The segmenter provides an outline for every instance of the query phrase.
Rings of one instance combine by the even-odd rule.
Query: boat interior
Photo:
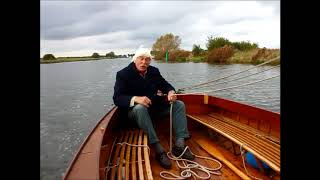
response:
[[[279,117],[263,110],[243,105],[213,97],[196,96],[185,98],[181,96],[179,99],[185,102],[188,122],[188,128],[191,135],[190,139],[186,140],[186,144],[190,149],[193,154],[217,159],[222,164],[221,168],[213,172],[208,179],[280,179],[280,122]],[[172,160],[172,168],[169,170],[162,168],[155,159],[155,151],[148,144],[147,136],[142,130],[134,128],[122,128],[119,112],[115,109],[115,113],[111,118],[105,132],[101,148],[99,165],[100,169],[100,179],[163,179],[160,175],[161,172],[166,171],[178,175],[184,170],[179,168],[175,161]],[[170,150],[170,117],[156,120],[155,128],[162,145],[166,150]],[[196,157],[194,161],[204,166],[211,168],[219,168],[219,163],[209,160]],[[254,167],[246,162],[245,152],[249,152],[253,154],[258,167]],[[197,175],[191,174],[188,179],[199,179],[199,177],[209,177],[206,173],[200,170],[193,170]],[[262,162],[267,164],[268,168],[263,167]],[[129,144],[139,145],[139,147],[127,145]],[[173,178],[171,175],[166,174],[166,177]],[[172,140],[174,144],[175,139],[173,136]]]

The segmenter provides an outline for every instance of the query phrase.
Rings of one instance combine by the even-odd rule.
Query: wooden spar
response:
[[[240,177],[243,179],[248,180],[250,180],[250,177],[249,177],[237,168],[231,163],[226,159],[225,158],[216,148],[213,144],[201,138],[195,138],[195,140],[197,143],[198,144],[211,155],[215,157],[226,165],[232,170]]]
[[[139,180],[144,180],[143,168],[142,163],[141,147],[138,147],[138,162],[139,176]],[[142,140],[143,130],[140,130],[139,134],[138,145],[141,145]]]
[[[121,145],[117,144],[116,150],[114,155],[113,158],[112,166],[116,165],[117,163],[117,159],[119,154],[120,148],[121,150]],[[110,179],[114,179],[115,177],[115,173],[116,167],[113,167],[111,171],[111,174]],[[123,138],[124,135],[122,133],[121,136],[118,142],[121,142]]]
[[[129,180],[129,174],[130,170],[129,166],[130,158],[131,146],[127,146],[126,153],[126,157],[125,172],[125,179],[128,180]],[[132,131],[129,132],[130,134],[128,143],[131,144],[132,144],[132,141],[134,134]]]
[[[148,180],[153,180],[152,172],[151,169],[149,157],[148,148],[146,147],[144,147],[144,157],[146,169],[147,177]],[[143,144],[146,146],[148,145],[148,137],[145,133],[144,135],[144,139],[143,143],[144,142]]]
[[[121,149],[119,162],[118,171],[117,175],[118,179],[122,179],[122,173],[123,165],[124,155],[125,149],[127,145],[126,144],[122,144],[122,148]],[[127,142],[129,136],[129,132],[128,131],[125,133],[125,137],[123,141],[123,142]],[[127,161],[126,163],[128,163]]]
[[[135,180],[136,180],[136,151],[137,147],[132,147],[132,150],[131,163],[132,161],[131,166],[132,168],[131,169],[132,179]],[[134,139],[133,144],[137,144],[137,140],[139,131],[137,129],[134,133]]]

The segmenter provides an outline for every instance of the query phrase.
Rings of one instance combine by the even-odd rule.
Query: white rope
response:
[[[168,157],[172,160],[176,161],[177,164],[180,169],[184,169],[185,170],[181,171],[180,176],[167,171],[162,171],[161,170],[160,175],[162,178],[171,180],[172,179],[185,179],[190,177],[193,175],[199,179],[209,179],[211,176],[211,174],[221,175],[221,173],[219,172],[214,172],[221,169],[222,165],[218,160],[208,157],[200,156],[195,154],[191,152],[190,147],[186,146],[183,152],[177,157],[171,154],[172,150],[172,112],[173,104],[171,101],[170,112],[170,150],[167,154]],[[214,161],[219,165],[217,168],[209,168],[199,164],[197,162],[182,158],[187,149],[196,157],[209,160]],[[200,176],[192,170],[190,169],[195,169],[201,171],[202,171],[208,175],[206,176]],[[182,161],[184,166],[180,165],[179,161]],[[184,163],[187,162],[187,164]]]
[[[242,147],[245,145],[243,144],[241,144],[240,149],[242,159],[243,165],[248,176],[249,176],[255,179],[259,180],[263,180],[263,179],[256,177],[250,174],[249,173],[246,167],[244,159],[244,154],[245,152]]]
[[[167,155],[170,159],[176,161],[177,166],[181,169],[185,169],[182,171],[181,170],[180,176],[167,171],[164,171],[160,172],[160,176],[165,179],[185,179],[191,177],[191,175],[193,175],[200,179],[209,179],[211,176],[211,174],[221,175],[221,173],[217,171],[220,170],[222,168],[222,164],[217,160],[209,157],[200,156],[195,154],[191,152],[190,148],[187,146],[186,146],[183,152],[178,157],[174,156],[171,152],[168,152]],[[197,157],[200,158],[209,160],[214,161],[218,164],[218,167],[216,168],[209,168],[202,165],[198,163],[197,162],[182,158],[183,154],[185,153],[188,148],[192,154]],[[201,171],[202,171],[208,175],[206,176],[200,176],[195,172],[192,170],[190,169],[195,169]],[[189,164],[184,164],[184,166],[183,166],[178,162],[181,161],[183,163],[187,162]],[[165,176],[167,175],[173,176],[171,177]]]
[[[246,71],[248,71],[254,68],[256,68],[265,64],[269,63],[278,59],[279,58],[281,57],[279,56],[270,60],[255,66],[244,70],[236,73],[232,74],[219,78],[212,80],[206,82],[191,86],[187,87],[180,88],[179,90],[192,89],[192,88],[204,85],[210,83],[223,79],[236,75],[242,73]]]

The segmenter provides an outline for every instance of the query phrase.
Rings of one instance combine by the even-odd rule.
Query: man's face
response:
[[[143,56],[139,56],[139,58],[138,56],[134,62],[135,62],[135,65],[138,70],[138,71],[142,71],[142,72],[146,71],[149,65],[150,65],[151,59],[150,57]]]

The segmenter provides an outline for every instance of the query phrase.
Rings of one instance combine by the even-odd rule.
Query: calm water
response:
[[[40,101],[41,113],[41,135],[40,176],[42,180],[49,180],[60,179],[84,139],[95,125],[111,107],[113,103],[112,98],[116,72],[126,66],[131,61],[128,59],[115,59],[109,60],[74,62],[51,64],[40,64],[41,80],[41,97]],[[252,67],[254,65],[243,65],[239,64],[229,65],[212,65],[205,63],[162,63],[152,62],[153,65],[159,68],[162,75],[168,81],[177,89],[191,85],[207,81],[209,79],[214,79]],[[211,93],[209,94],[234,100],[260,107],[276,112],[280,112],[280,78],[278,77],[273,79],[239,88]],[[246,83],[280,74],[280,68],[275,68],[257,75],[228,83],[216,85],[212,88],[196,90],[197,92],[212,89],[218,89]],[[273,66],[264,66],[248,71],[252,73],[271,68]],[[234,78],[247,75],[249,73],[243,73],[232,78]]]

